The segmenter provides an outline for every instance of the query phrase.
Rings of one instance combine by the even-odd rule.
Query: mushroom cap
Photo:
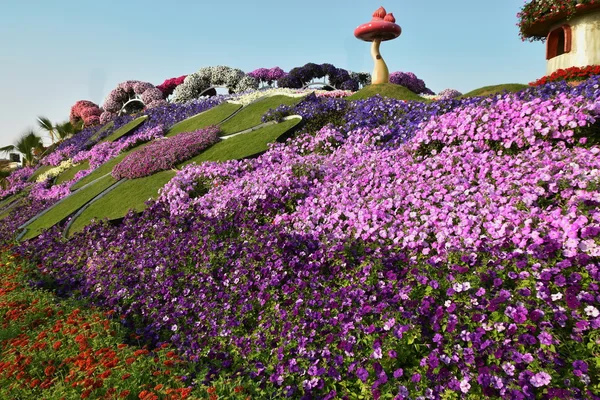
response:
[[[391,40],[397,38],[401,33],[401,27],[395,23],[382,20],[373,19],[372,21],[359,26],[353,31],[356,38],[369,42],[371,42],[376,39],[383,41]]]

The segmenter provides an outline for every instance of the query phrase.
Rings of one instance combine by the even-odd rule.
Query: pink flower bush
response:
[[[315,91],[315,95],[318,97],[335,98],[341,98],[349,96],[353,94],[353,92],[349,90],[335,90],[331,91]]]
[[[213,126],[206,128],[191,132],[182,133],[170,138],[156,140],[145,147],[130,154],[113,169],[112,176],[116,179],[120,179],[124,178],[131,179],[147,176],[160,171],[172,168],[177,164],[189,159],[220,140],[218,136],[219,130],[218,126]]]
[[[162,98],[165,99],[172,94],[176,87],[183,83],[184,80],[187,75],[182,75],[182,76],[165,80],[162,84],[158,85],[157,87],[162,93]]]
[[[73,125],[77,125],[82,119],[85,127],[91,126],[100,123],[100,117],[103,111],[98,105],[90,101],[84,100],[78,101],[72,106],[69,117],[70,121]]]
[[[105,111],[100,116],[100,122],[104,124],[114,118],[121,110],[124,105],[131,99],[138,99],[142,101],[146,108],[155,108],[167,104],[163,97],[163,93],[153,85],[151,83],[132,80],[119,83],[115,89],[111,91],[105,100],[103,107]]]
[[[265,68],[259,68],[247,74],[249,76],[257,80],[257,81],[266,83],[270,85],[287,74],[279,67],[274,67],[269,69]]]

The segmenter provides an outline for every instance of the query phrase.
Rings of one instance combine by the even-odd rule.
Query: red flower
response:
[[[62,343],[61,341],[58,341],[53,344],[53,348],[54,350],[58,350],[61,347]]]

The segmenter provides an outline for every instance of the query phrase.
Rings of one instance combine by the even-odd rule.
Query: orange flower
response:
[[[160,391],[164,386],[163,384],[159,384],[155,386],[154,389],[156,391]]]

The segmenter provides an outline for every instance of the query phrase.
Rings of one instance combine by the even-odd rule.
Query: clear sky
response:
[[[309,62],[326,63],[354,71],[371,72],[373,67],[369,52],[370,43],[360,41],[352,35],[357,26],[370,20],[373,12],[380,6],[393,13],[403,32],[399,39],[382,43],[380,51],[391,71],[414,72],[435,93],[450,87],[465,92],[482,86],[505,83],[527,83],[543,76],[546,62],[543,43],[522,42],[518,35],[516,15],[524,4],[524,0],[311,0],[295,1],[255,0],[251,1],[231,0],[113,1],[31,0],[6,2],[0,16],[0,146],[13,144],[26,129],[36,127],[36,116],[46,116],[56,123],[67,120],[71,106],[78,100],[90,100],[102,105],[105,97],[118,83],[129,79],[147,81],[157,85],[169,78],[191,73],[205,66],[227,65],[249,72],[257,68],[278,66],[286,71]]]

